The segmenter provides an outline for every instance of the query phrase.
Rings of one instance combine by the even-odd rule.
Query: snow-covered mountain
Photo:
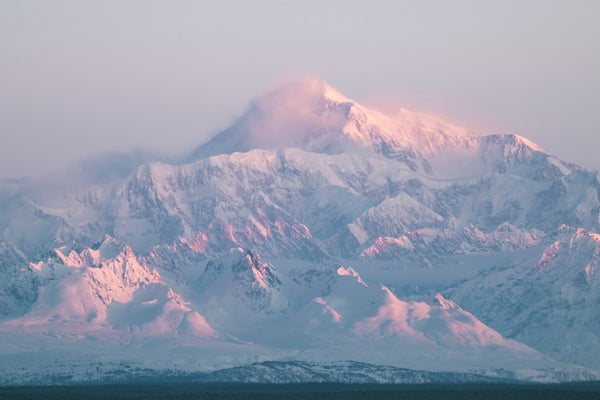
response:
[[[522,136],[507,134],[480,136],[438,118],[405,110],[391,116],[362,106],[321,82],[310,79],[282,86],[256,99],[237,122],[177,163],[143,163],[129,175],[105,173],[92,184],[5,183],[0,186],[0,334],[5,382],[44,381],[44,376],[73,376],[75,380],[103,379],[126,365],[136,370],[189,374],[239,370],[252,377],[272,360],[289,374],[302,362],[317,371],[340,362],[387,374],[374,380],[389,381],[390,368],[498,377],[499,371],[511,371],[502,378],[549,380],[596,379],[600,348],[597,308],[599,295],[597,264],[600,221],[600,175],[558,159]],[[90,363],[73,362],[78,354],[87,354]]]
[[[552,242],[537,252],[486,271],[474,278],[459,284],[449,290],[450,296],[481,317],[483,321],[497,328],[501,327],[505,334],[520,341],[534,346],[541,351],[558,359],[596,367],[600,358],[600,322],[598,311],[600,300],[600,277],[598,269],[600,253],[600,235],[588,232],[581,228],[575,229],[563,225],[552,236]]]

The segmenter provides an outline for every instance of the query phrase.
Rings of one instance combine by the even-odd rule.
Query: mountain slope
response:
[[[163,282],[158,272],[140,263],[130,248],[125,247],[108,259],[88,247],[79,253],[57,254],[63,264],[49,261],[36,267],[51,280],[42,287],[39,300],[26,315],[0,322],[0,336],[11,338],[18,333],[22,340],[7,347],[9,356],[3,368],[14,368],[35,353],[46,354],[49,348],[85,356],[89,363],[77,362],[82,371],[92,368],[97,361],[97,351],[108,352],[101,370],[116,368],[118,359],[110,353],[117,350],[143,374],[150,365],[153,370],[166,369],[165,357],[185,347],[190,357],[179,360],[175,373],[205,372],[213,368],[259,361],[265,357],[275,360],[303,359],[316,361],[314,368],[318,370],[321,363],[350,357],[356,361],[435,371],[474,371],[493,376],[496,369],[525,369],[565,368],[522,344],[504,338],[453,303],[438,295],[428,301],[402,301],[383,285],[369,286],[353,268],[338,267],[322,296],[316,297],[299,289],[298,282],[279,277],[275,269],[254,252],[237,249],[208,263],[199,281],[189,285],[191,302],[187,302]],[[48,368],[57,373],[81,373],[59,364]],[[153,348],[145,359],[140,350],[148,345]],[[452,367],[453,360],[466,360],[459,369]],[[444,360],[438,365],[429,365],[427,359]],[[295,268],[297,276],[313,272]],[[104,373],[97,372],[94,379],[108,379]],[[389,381],[389,377],[375,375],[373,379]],[[196,357],[202,358],[203,365],[195,364]],[[354,354],[348,355],[348,348],[354,349]]]
[[[545,353],[564,361],[599,367],[600,351],[600,321],[597,316],[597,306],[600,302],[600,276],[598,265],[600,254],[600,235],[564,226],[553,237],[554,241],[544,248],[540,255],[490,271],[451,289],[449,295],[471,310],[492,326],[504,332],[507,336],[534,346]]]
[[[515,135],[494,135],[483,137],[475,137],[467,130],[435,117],[402,109],[398,114],[391,116],[366,108],[342,95],[325,83],[311,78],[283,85],[255,100],[248,111],[231,127],[194,151],[185,161],[189,162],[211,156],[236,152],[246,152],[253,149],[299,148],[309,152],[333,154],[353,152],[373,152],[399,161],[415,171],[453,178],[472,176],[474,169],[481,173],[481,168],[501,173],[528,174],[536,180],[546,180],[561,176],[579,168],[575,165],[562,162],[525,138]]]
[[[239,121],[178,163],[151,162],[140,165],[130,174],[94,180],[95,184],[63,186],[29,183],[0,187],[0,339],[6,339],[7,368],[19,366],[41,354],[89,354],[90,360],[109,357],[111,367],[120,363],[120,356],[140,368],[171,369],[188,373],[216,370],[270,361],[319,363],[352,361],[430,371],[462,371],[493,376],[500,368],[525,378],[528,369],[541,379],[567,379],[595,375],[581,366],[600,369],[598,322],[594,311],[600,292],[596,277],[597,236],[600,226],[600,175],[558,159],[522,136],[507,134],[480,136],[435,117],[402,109],[392,116],[364,107],[321,82],[309,79],[281,86],[255,100]]]

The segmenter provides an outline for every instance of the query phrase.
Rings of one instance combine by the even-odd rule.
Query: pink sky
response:
[[[600,115],[595,108],[600,104],[600,56],[596,43],[600,33],[600,3],[592,1],[555,2],[537,1],[482,2],[478,1],[360,1],[297,2],[271,1],[177,2],[136,0],[95,2],[65,1],[41,2],[24,0],[0,2],[0,135],[0,178],[38,175],[98,153],[144,148],[172,154],[194,147],[227,126],[247,109],[250,99],[261,94],[283,75],[314,75],[326,81],[346,95],[363,103],[437,113],[482,133],[520,133],[568,161],[599,169]]]

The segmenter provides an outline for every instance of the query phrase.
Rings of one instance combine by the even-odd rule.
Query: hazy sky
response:
[[[600,1],[372,1],[121,1],[1,0],[0,11],[0,178],[39,174],[93,154],[111,151],[125,151],[139,147],[171,153],[189,150],[228,125],[245,110],[249,100],[283,77],[309,75],[323,79],[346,95],[365,104],[435,112],[481,133],[521,133],[564,159],[600,170]]]

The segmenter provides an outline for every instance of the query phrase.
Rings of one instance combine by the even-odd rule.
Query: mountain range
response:
[[[57,182],[3,181],[0,191],[0,384],[121,380],[147,376],[200,376],[206,380],[259,381],[453,382],[501,380],[534,381],[596,380],[600,378],[600,233],[600,174],[559,159],[522,136],[511,134],[480,135],[433,116],[402,109],[394,116],[364,107],[319,80],[307,79],[284,84],[255,99],[243,115],[229,128],[175,161],[135,163],[128,173],[108,164],[95,174],[106,178],[87,181],[67,174]]]

